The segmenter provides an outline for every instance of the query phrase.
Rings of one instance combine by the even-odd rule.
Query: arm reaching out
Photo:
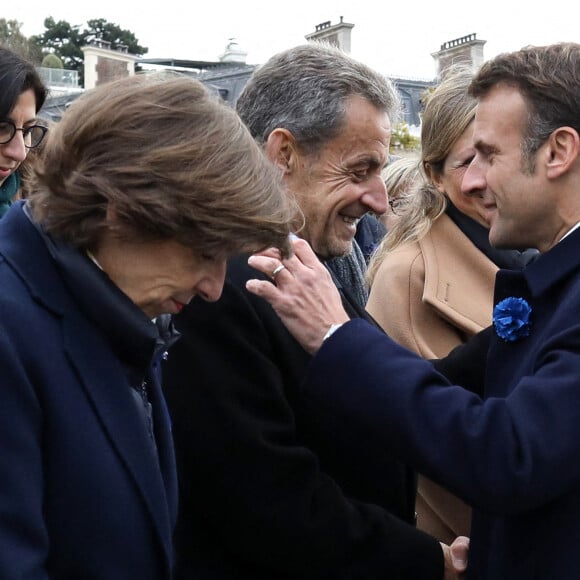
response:
[[[340,295],[329,273],[314,253],[307,242],[297,238],[292,242],[295,255],[282,260],[279,254],[270,250],[250,257],[248,264],[271,277],[275,284],[261,280],[249,280],[246,285],[249,291],[267,300],[292,334],[308,352],[315,353],[320,347],[331,326],[347,322],[349,318],[342,305]]]

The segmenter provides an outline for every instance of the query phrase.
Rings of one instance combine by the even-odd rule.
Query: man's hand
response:
[[[321,345],[326,334],[332,325],[347,322],[349,318],[343,307],[340,295],[328,271],[314,253],[306,241],[297,239],[292,242],[295,255],[281,261],[279,253],[268,251],[252,256],[248,263],[271,278],[275,284],[262,280],[249,280],[245,287],[251,292],[267,300],[280,317],[287,328],[308,352],[315,353]]]
[[[445,563],[444,574],[444,580],[455,580],[463,578],[463,574],[467,568],[469,545],[469,538],[462,536],[458,536],[450,546],[443,543],[440,544],[443,550]]]

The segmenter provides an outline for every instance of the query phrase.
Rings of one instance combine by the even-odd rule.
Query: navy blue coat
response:
[[[312,362],[305,387],[309,407],[316,410],[321,428],[340,446],[352,453],[354,446],[364,446],[366,440],[378,441],[428,476],[444,484],[475,507],[468,579],[511,580],[575,580],[580,577],[580,362],[580,230],[576,231],[520,273],[500,271],[496,281],[496,302],[510,296],[526,298],[532,309],[532,334],[513,343],[504,342],[494,335],[488,356],[484,398],[450,385],[427,364],[360,319],[347,323],[326,342]]]
[[[247,266],[247,256],[231,260],[222,298],[213,304],[194,299],[175,320],[182,337],[171,350],[164,366],[164,386],[171,411],[180,478],[181,505],[176,541],[177,560],[176,577],[182,580],[381,580],[387,578],[422,580],[440,579],[443,575],[443,556],[437,540],[414,528],[415,473],[385,452],[378,461],[376,447],[369,445],[351,455],[339,452],[332,441],[326,443],[301,408],[300,384],[310,357],[289,334],[267,302],[245,291],[245,281],[256,276],[256,270]],[[342,301],[351,316],[369,316],[344,293]]]
[[[77,580],[159,580],[171,577],[172,535],[176,514],[177,485],[168,416],[158,383],[149,384],[158,456],[148,441],[149,435],[138,412],[126,372],[107,341],[78,306],[40,235],[17,203],[0,222],[0,366],[1,370],[0,437],[0,577],[4,580],[28,579]]]

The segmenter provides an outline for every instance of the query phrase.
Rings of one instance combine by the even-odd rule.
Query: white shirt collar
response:
[[[559,243],[565,238],[571,234],[577,229],[580,227],[580,222],[578,222],[559,240],[558,244]]]

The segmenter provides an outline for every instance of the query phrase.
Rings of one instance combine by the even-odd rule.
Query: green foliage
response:
[[[41,65],[42,67],[56,69],[63,69],[64,66],[60,58],[54,54],[47,54],[43,59]]]
[[[42,52],[36,44],[22,34],[21,29],[21,23],[15,20],[7,20],[4,18],[0,18],[0,46],[8,48],[35,64],[39,64],[42,58]]]
[[[393,129],[391,137],[391,152],[398,150],[412,151],[420,148],[420,139],[410,134],[409,128],[407,122],[400,122]]]
[[[81,26],[72,26],[67,22],[63,20],[56,22],[53,17],[49,17],[44,20],[45,31],[43,34],[31,37],[31,38],[42,50],[44,54],[51,53],[60,58],[65,69],[72,70],[82,71],[83,62],[82,39],[79,30]]]
[[[129,53],[139,56],[141,56],[148,52],[148,48],[140,46],[136,37],[131,31],[122,29],[116,24],[110,23],[103,19],[94,19],[88,21],[88,28],[83,31],[83,35],[84,45],[95,39],[101,39],[110,42],[113,50],[117,49],[121,45],[127,46]]]
[[[87,21],[87,27],[81,30],[81,25],[72,25],[68,22],[63,20],[55,21],[53,17],[47,17],[44,22],[45,30],[43,34],[31,37],[30,41],[39,48],[43,54],[53,54],[59,57],[65,69],[78,71],[81,82],[83,77],[84,54],[80,48],[87,45],[96,39],[100,39],[109,42],[111,50],[115,50],[121,45],[126,46],[129,53],[140,56],[147,52],[148,48],[140,46],[136,37],[131,31],[121,29],[118,25],[108,22],[104,19],[95,19]]]

